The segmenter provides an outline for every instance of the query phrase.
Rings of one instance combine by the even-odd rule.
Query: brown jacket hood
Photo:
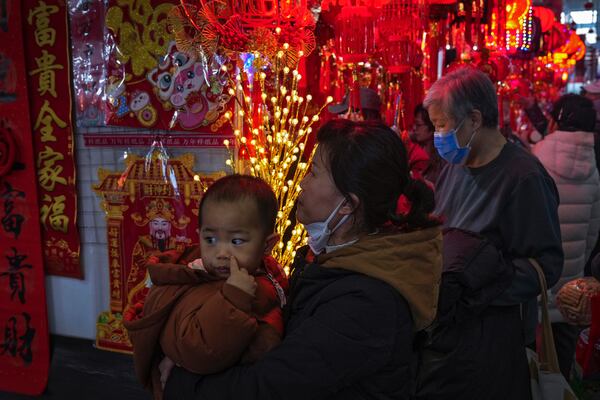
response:
[[[318,257],[318,263],[327,268],[339,268],[360,273],[384,281],[396,289],[407,301],[411,310],[416,329],[420,330],[430,325],[436,315],[439,289],[442,269],[442,236],[440,228],[436,227],[406,233],[388,232],[365,236],[355,243],[332,252]]]

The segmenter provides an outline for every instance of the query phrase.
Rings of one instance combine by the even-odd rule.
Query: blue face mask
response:
[[[457,127],[444,133],[440,132],[434,132],[434,145],[440,156],[449,163],[456,164],[462,164],[467,160],[470,149],[470,145],[477,131],[474,131],[468,143],[464,147],[460,147],[456,134],[462,125],[464,119]]]

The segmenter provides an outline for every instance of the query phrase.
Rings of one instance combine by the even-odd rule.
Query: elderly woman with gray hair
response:
[[[536,298],[540,291],[536,272],[529,259],[533,258],[542,266],[549,287],[555,284],[561,273],[563,256],[557,211],[559,199],[555,184],[539,161],[520,147],[507,141],[498,128],[498,106],[495,86],[485,74],[473,68],[463,68],[446,75],[433,85],[426,96],[424,104],[435,127],[434,144],[440,156],[448,162],[437,181],[435,214],[444,218],[443,276],[436,321],[428,330],[421,354],[416,399],[530,399],[529,371],[524,346],[534,344],[537,319]]]

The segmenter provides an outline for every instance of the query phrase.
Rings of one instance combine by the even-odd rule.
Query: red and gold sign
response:
[[[19,2],[4,2],[0,10],[0,244],[0,334],[0,391],[16,392],[31,395],[39,395],[44,391],[48,379],[49,365],[49,347],[45,292],[45,286],[36,182],[36,168],[29,115],[29,107],[26,78],[22,20]]]
[[[83,278],[80,262],[80,241],[77,225],[77,200],[75,176],[75,159],[71,112],[72,103],[70,86],[68,30],[66,2],[54,0],[25,0],[23,4],[23,16],[26,24],[25,37],[27,52],[27,65],[34,147],[36,152],[37,177],[46,271],[50,274],[78,278]]]
[[[188,154],[166,161],[155,151],[149,163],[145,158],[134,156],[127,157],[125,171],[115,173],[102,169],[98,171],[100,183],[92,188],[103,200],[102,205],[107,214],[108,264],[110,280],[110,309],[99,316],[97,324],[97,347],[118,352],[131,352],[131,347],[126,330],[122,327],[123,311],[144,299],[149,287],[145,264],[148,257],[155,253],[183,247],[197,242],[197,212],[198,202],[207,186],[224,173],[200,176],[193,171],[193,155]]]

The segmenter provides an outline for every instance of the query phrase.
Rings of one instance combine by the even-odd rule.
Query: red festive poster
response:
[[[77,225],[77,203],[74,144],[71,115],[72,111],[71,83],[66,2],[57,0],[23,0],[23,11],[30,105],[34,144],[36,155],[38,187],[46,272],[50,274],[78,278],[83,278],[80,263],[80,240]]]
[[[105,116],[107,124],[142,128],[227,134],[232,131],[224,114],[233,107],[229,90],[231,62],[224,57],[208,54],[199,48],[180,49],[170,23],[175,5],[179,5],[179,0],[147,0],[142,7],[136,2],[109,0],[106,8],[105,19],[108,56],[106,87],[106,105]]]
[[[36,395],[43,392],[47,384],[49,365],[49,347],[45,292],[45,287],[36,181],[36,167],[33,149],[26,76],[23,36],[20,1],[0,1],[0,223],[0,390]]]
[[[121,172],[112,172],[102,169],[98,171],[100,182],[92,188],[103,199],[102,204],[106,213],[107,224],[108,260],[110,281],[110,309],[98,316],[96,344],[98,348],[119,352],[131,352],[131,347],[127,333],[122,325],[123,315],[129,308],[145,298],[149,288],[149,280],[145,265],[150,255],[169,250],[182,250],[185,246],[198,242],[197,225],[197,207],[206,187],[225,174],[200,175],[193,171],[194,159],[192,153],[166,160],[155,152],[145,158],[130,155],[126,160],[126,169]]]

